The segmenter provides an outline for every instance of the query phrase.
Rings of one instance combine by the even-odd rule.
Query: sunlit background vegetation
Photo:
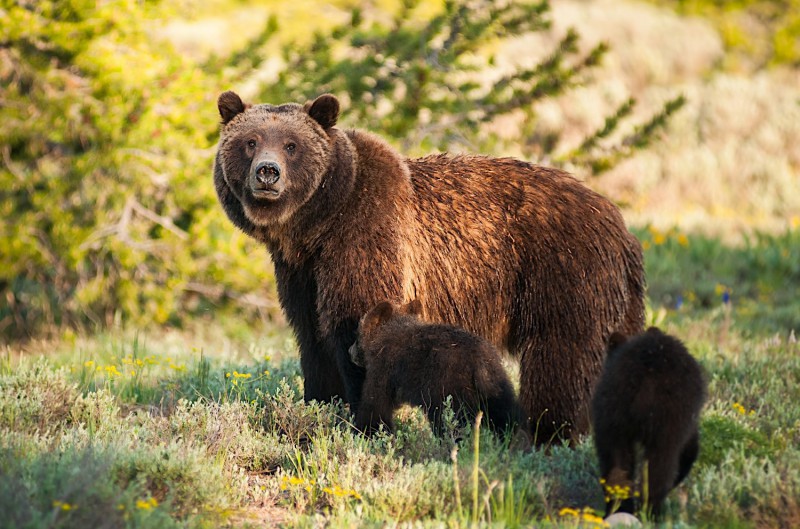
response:
[[[602,503],[590,441],[577,448],[520,454],[485,435],[469,435],[451,461],[452,442],[433,439],[418,414],[407,411],[397,436],[368,442],[348,431],[344,409],[304,404],[295,345],[279,311],[268,254],[233,228],[216,201],[210,172],[219,125],[216,97],[231,88],[251,102],[300,102],[331,91],[344,103],[340,126],[372,129],[410,157],[440,151],[510,155],[567,169],[618,203],[645,250],[650,321],[685,339],[710,374],[711,396],[703,423],[704,448],[697,468],[669,504],[673,523],[741,527],[797,525],[800,515],[800,368],[796,333],[800,328],[800,8],[799,0],[611,0],[527,2],[377,0],[373,2],[189,0],[135,1],[1,1],[0,12],[0,336],[6,352],[0,367],[0,491],[0,507],[16,527],[158,527],[381,524],[390,521],[453,526],[481,524],[591,526]]]

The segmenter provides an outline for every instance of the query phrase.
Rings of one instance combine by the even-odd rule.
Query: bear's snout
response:
[[[262,160],[255,164],[254,171],[251,177],[251,189],[255,198],[275,198],[283,191],[284,183],[281,179],[281,168],[278,162],[270,160]]]
[[[277,162],[271,161],[263,161],[258,163],[255,169],[255,176],[257,181],[266,185],[272,185],[279,180],[281,171],[280,166]]]

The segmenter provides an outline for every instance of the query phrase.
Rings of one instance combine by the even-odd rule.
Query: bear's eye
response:
[[[288,143],[285,147],[285,148],[289,153],[293,153],[294,152],[296,148],[296,144],[294,143]]]
[[[252,139],[247,142],[248,147],[253,148],[255,148],[256,144],[256,141]]]

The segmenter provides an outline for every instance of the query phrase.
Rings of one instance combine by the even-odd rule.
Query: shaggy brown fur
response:
[[[636,446],[642,444],[648,472],[647,500],[654,515],[659,516],[667,493],[687,476],[698,454],[699,446],[698,422],[701,409],[706,398],[706,385],[701,368],[679,340],[652,327],[646,332],[627,341],[625,336],[615,333],[610,340],[608,357],[592,401],[592,418],[601,472],[606,487],[629,487],[630,497],[621,502],[618,511],[633,513],[644,497],[644,491],[640,491],[639,499],[634,497],[637,467]],[[611,513],[615,502],[612,498],[607,504],[607,515]]]
[[[511,383],[503,368],[498,351],[487,341],[460,328],[441,324],[429,324],[420,320],[422,305],[416,300],[400,307],[387,302],[380,303],[361,319],[356,343],[349,349],[352,361],[366,370],[361,402],[355,420],[356,428],[370,435],[382,424],[393,432],[392,414],[402,403],[425,407],[435,433],[442,434],[442,411],[447,395],[452,396],[452,406],[458,418],[472,423],[478,410],[484,411],[487,426],[498,433],[509,435],[522,418]]]
[[[351,363],[347,350],[355,339],[358,318],[382,299],[398,303],[419,298],[425,319],[460,326],[519,356],[521,364],[521,401],[541,444],[557,434],[567,437],[589,431],[588,406],[592,389],[600,371],[606,340],[613,331],[635,334],[643,328],[643,270],[640,244],[626,229],[617,207],[566,173],[507,158],[438,155],[406,160],[380,138],[363,131],[337,129],[338,100],[326,94],[304,107],[296,104],[247,106],[231,91],[218,98],[223,124],[214,173],[219,198],[232,223],[267,246],[274,263],[280,301],[298,338],[305,383],[305,398],[326,400],[343,395],[355,411],[360,401],[364,370]]]

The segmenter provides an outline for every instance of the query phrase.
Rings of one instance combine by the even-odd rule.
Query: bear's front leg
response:
[[[304,401],[309,402],[315,400],[322,402],[329,402],[337,397],[343,399],[347,399],[347,392],[340,376],[340,370],[335,360],[320,343],[314,341],[305,345],[300,343],[300,360],[304,381]]]
[[[367,377],[364,383],[364,395],[355,417],[355,428],[369,437],[379,431],[381,424],[389,432],[394,432],[394,427],[392,417],[394,408],[391,398],[392,390],[385,381],[372,377]]]
[[[349,405],[352,413],[357,413],[361,400],[362,388],[364,383],[366,372],[364,368],[356,365],[352,362],[349,352],[350,347],[355,343],[357,331],[357,321],[348,320],[339,325],[332,335],[326,342],[328,349],[328,353],[336,362],[339,377],[344,387],[344,398]]]
[[[317,287],[313,272],[313,262],[290,265],[283,259],[277,246],[272,245],[270,249],[273,261],[279,298],[281,305],[294,332],[299,348],[300,360],[304,381],[304,400],[308,402],[314,400],[322,402],[329,402],[334,398],[347,398],[346,388],[342,381],[337,359],[330,346],[320,336],[319,323],[316,304]]]

